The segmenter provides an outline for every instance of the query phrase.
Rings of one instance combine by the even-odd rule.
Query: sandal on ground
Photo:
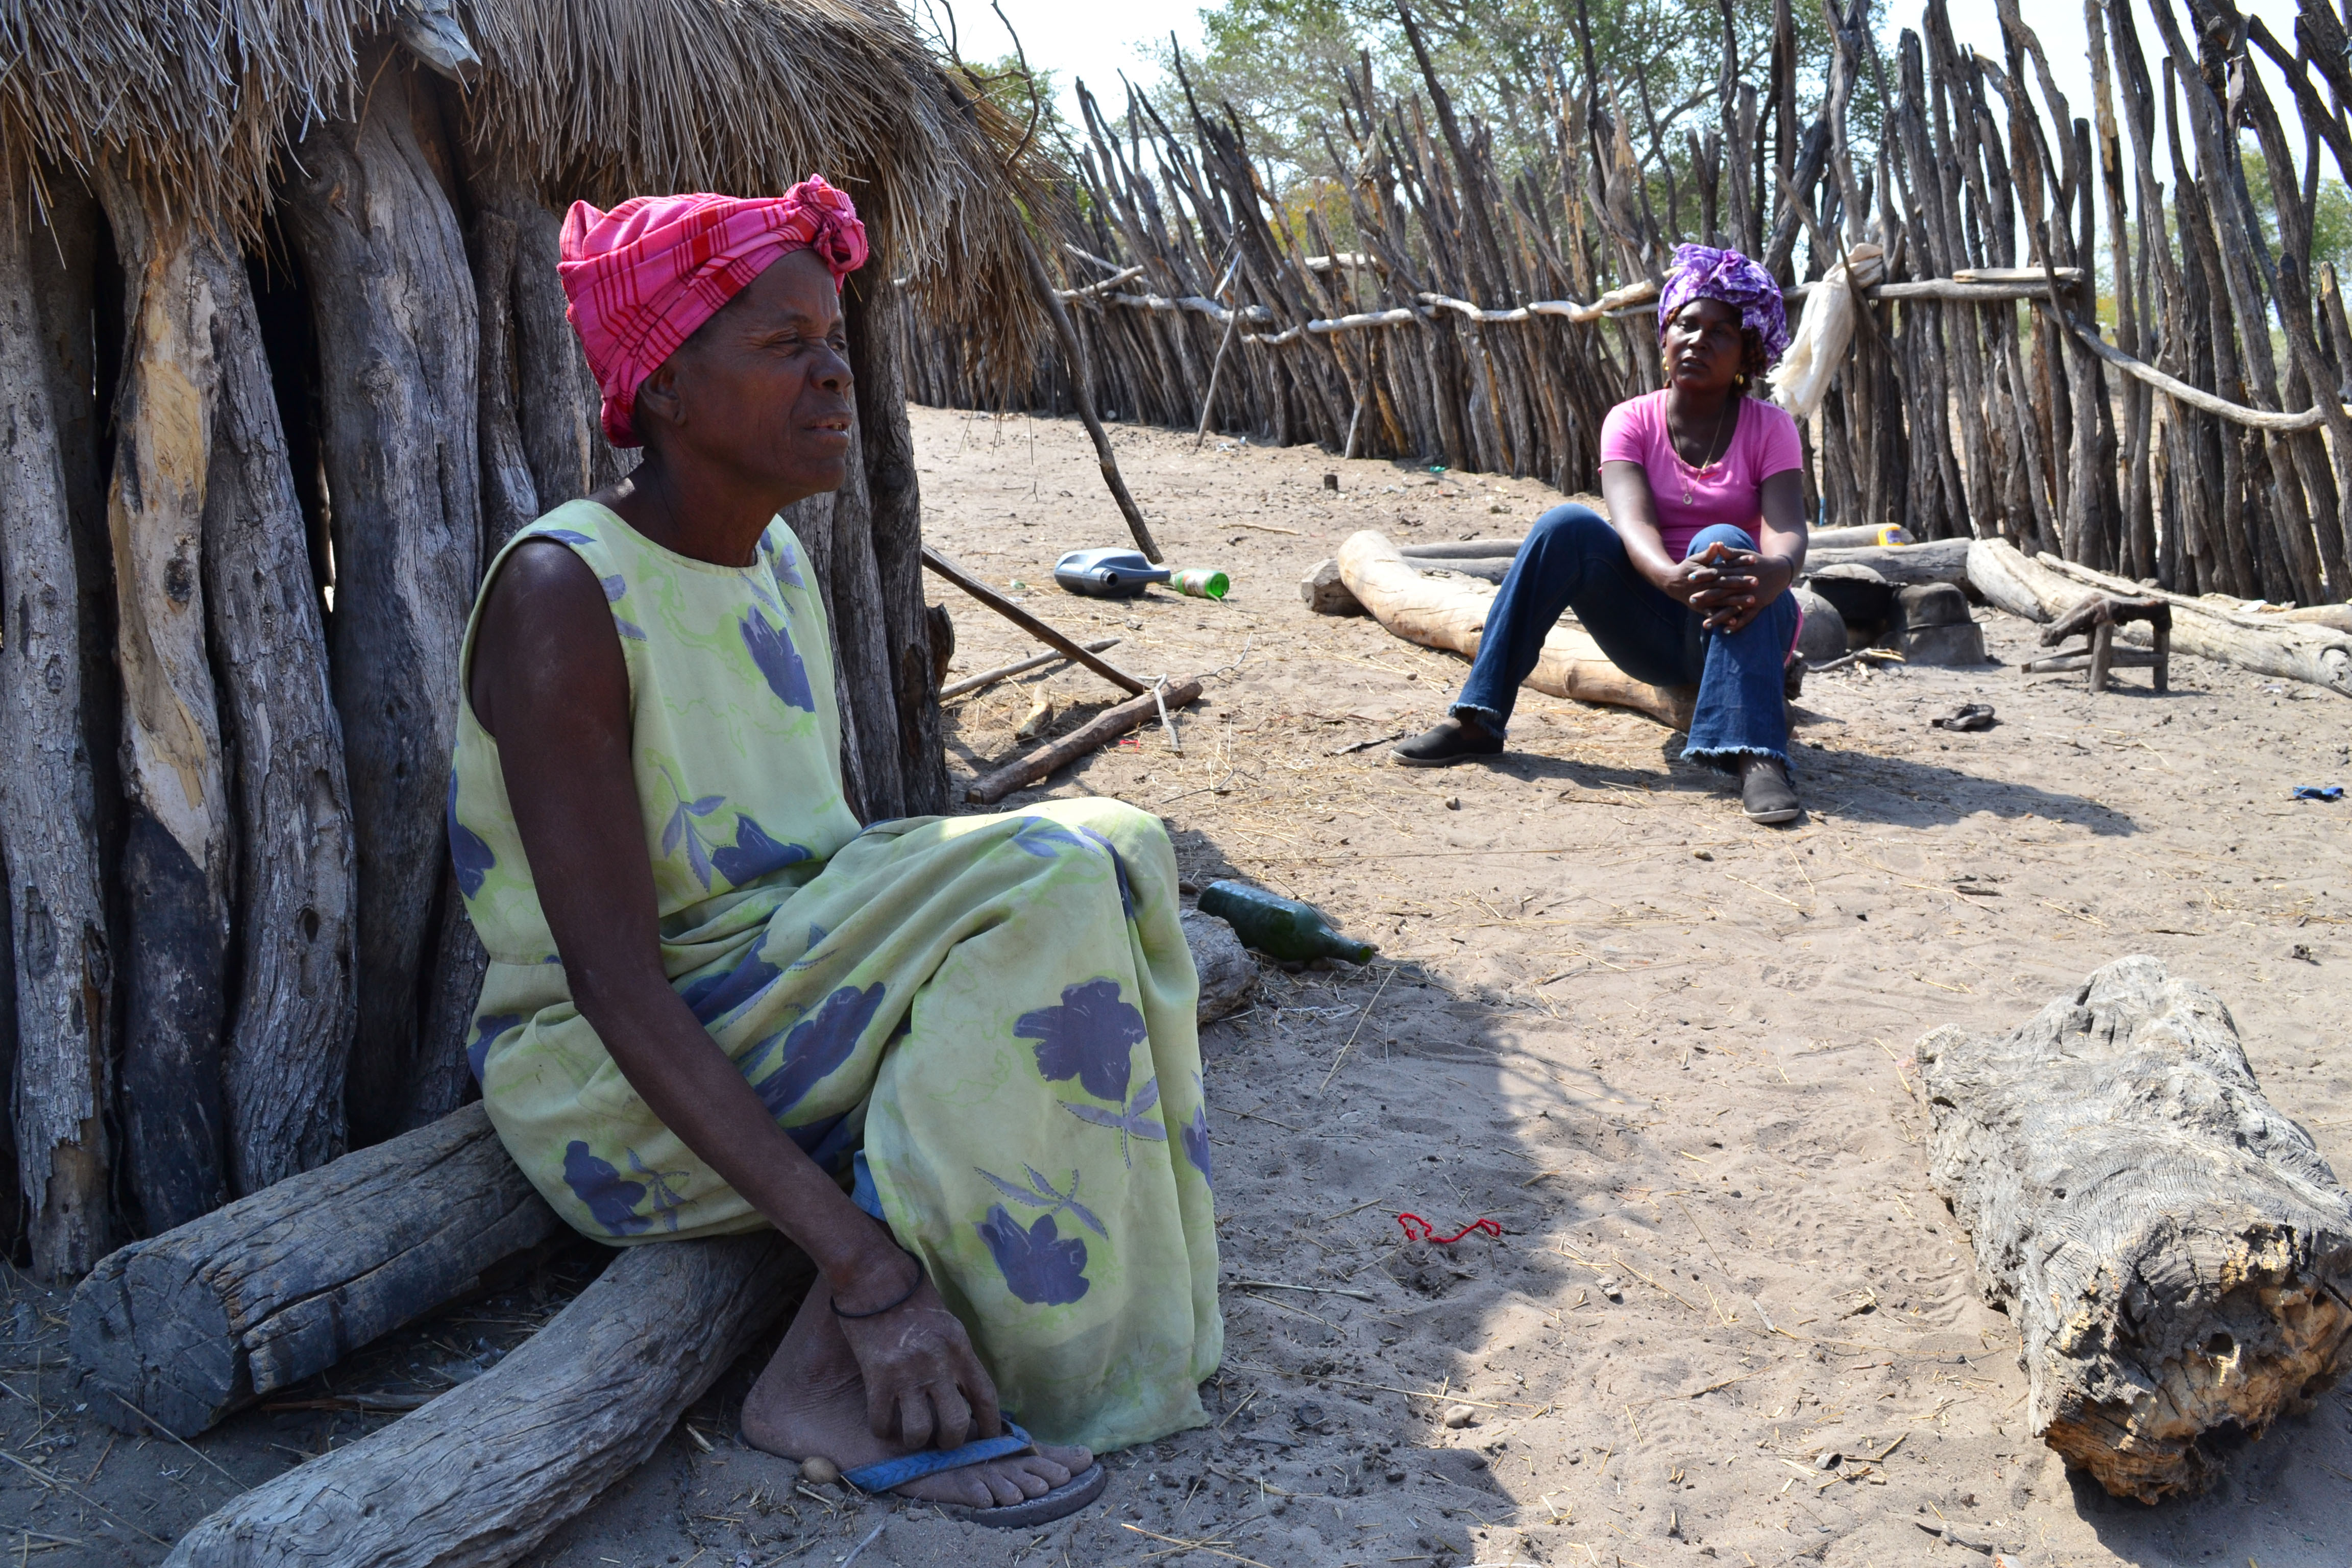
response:
[[[1776,825],[1791,821],[1801,814],[1802,806],[1789,779],[1784,766],[1775,759],[1758,757],[1746,762],[1740,775],[1743,809],[1749,819],[1762,824]]]
[[[1930,726],[1954,731],[1976,731],[1990,729],[1996,721],[1995,710],[1991,705],[1980,703],[1967,703],[1959,706],[1948,713],[1930,720]]]
[[[1499,755],[1504,749],[1502,738],[1481,727],[1474,735],[1469,726],[1458,718],[1450,718],[1417,736],[1392,748],[1391,753],[1400,765],[1431,767],[1450,765],[1465,760]]]
[[[998,1437],[976,1440],[951,1450],[924,1449],[845,1472],[842,1479],[868,1495],[882,1493],[925,1477],[1016,1455],[1034,1447],[1031,1436],[1008,1417],[1002,1422],[1006,1431]],[[952,1517],[998,1528],[1023,1528],[1055,1521],[1097,1500],[1107,1486],[1108,1474],[1097,1460],[1055,1489],[1014,1504],[976,1508],[955,1504],[934,1504]]]

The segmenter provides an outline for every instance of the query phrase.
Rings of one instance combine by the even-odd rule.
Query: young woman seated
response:
[[[1790,778],[1782,686],[1801,614],[1788,592],[1806,557],[1799,436],[1789,414],[1748,394],[1752,382],[1778,360],[1789,342],[1780,291],[1765,270],[1737,252],[1683,246],[1660,296],[1660,333],[1668,386],[1613,407],[1601,427],[1600,479],[1611,519],[1574,503],[1552,510],[1536,522],[1491,608],[1475,667],[1444,721],[1392,751],[1402,764],[1442,765],[1500,752],[1519,683],[1537,664],[1545,635],[1568,607],[1618,668],[1645,683],[1698,688],[1684,756],[1738,775],[1747,815],[1759,823],[1788,823],[1802,810]]]
[[[844,483],[855,405],[838,289],[867,248],[848,197],[815,179],[774,200],[678,195],[571,211],[561,273],[616,444],[647,448],[630,477],[530,524],[492,563],[468,630],[450,805],[452,854],[471,917],[490,955],[469,1052],[493,1124],[540,1191],[578,1230],[618,1247],[776,1227],[814,1261],[818,1278],[743,1408],[746,1440],[780,1456],[832,1459],[857,1484],[963,1507],[984,1522],[1030,1525],[1083,1506],[1104,1484],[1094,1456],[1202,1422],[1197,1384],[1221,1359],[1210,1157],[1194,1021],[1197,980],[1179,926],[1174,857],[1157,819],[1113,801],[1061,801],[1013,814],[859,824],[845,799],[827,609],[781,509]]]

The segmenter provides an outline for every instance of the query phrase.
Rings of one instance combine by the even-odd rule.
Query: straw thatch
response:
[[[958,91],[906,14],[889,0],[466,0],[460,9],[487,65],[486,80],[468,106],[471,136],[536,157],[531,174],[551,190],[603,203],[653,188],[779,189],[816,170],[850,190],[894,274],[904,277],[925,315],[971,323],[986,332],[1042,333],[1017,249],[1021,208],[1036,206],[1050,174],[1033,151],[1014,159],[1021,131],[978,94]]]
[[[1045,326],[1025,283],[1014,226],[1048,192],[1045,165],[995,106],[950,84],[949,70],[891,0],[13,0],[0,5],[0,134],[43,163],[89,176],[107,165],[148,189],[166,214],[244,227],[267,209],[288,148],[315,121],[363,111],[370,86],[362,72],[365,42],[428,9],[449,11],[484,64],[467,96],[466,135],[524,161],[523,174],[561,200],[702,188],[746,194],[780,190],[814,171],[850,189],[876,232],[877,259],[908,282],[924,313],[1033,351]]]
[[[250,215],[267,204],[271,167],[290,116],[299,122],[331,113],[352,89],[360,41],[390,25],[399,0],[13,0],[0,10],[0,133],[47,163],[90,175],[101,163],[112,165],[153,191],[182,216]]]

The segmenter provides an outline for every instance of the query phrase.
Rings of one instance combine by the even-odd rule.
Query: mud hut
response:
[[[844,491],[796,509],[835,608],[852,795],[868,819],[944,808],[945,780],[919,561],[919,503],[903,404],[903,289],[927,315],[966,322],[1013,352],[1040,327],[1022,270],[1020,133],[966,91],[890,0],[34,0],[0,25],[0,838],[7,891],[0,1051],[12,1088],[0,1236],[47,1279],[81,1273],[111,1247],[445,1112],[470,1093],[464,1037],[482,963],[449,875],[443,826],[461,628],[484,563],[528,519],[619,473],[635,457],[608,448],[553,271],[561,213],[570,201],[692,188],[757,194],[819,171],[854,194],[871,227],[876,257],[847,289],[861,456]]]

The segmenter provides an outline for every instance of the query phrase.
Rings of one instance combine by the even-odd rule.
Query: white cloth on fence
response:
[[[1802,310],[1785,355],[1768,376],[1774,401],[1801,424],[1811,420],[1825,398],[1833,374],[1843,359],[1854,331],[1856,302],[1850,282],[1863,288],[1875,286],[1886,273],[1882,247],[1864,242],[1850,248],[1843,258],[1807,291]]]

